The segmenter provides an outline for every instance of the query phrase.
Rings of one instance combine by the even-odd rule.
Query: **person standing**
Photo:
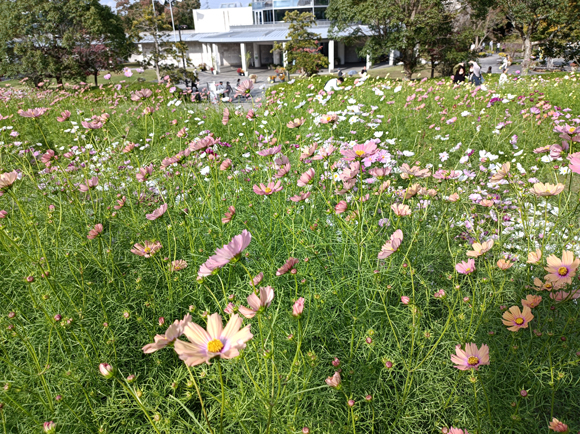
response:
[[[499,53],[500,51],[500,44],[501,43],[497,42],[496,47],[496,53]]]

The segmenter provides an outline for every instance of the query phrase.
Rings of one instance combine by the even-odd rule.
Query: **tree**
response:
[[[124,60],[129,54],[128,43],[120,21],[112,12],[109,7],[101,5],[98,0],[20,0],[0,2],[0,54],[4,61],[0,62],[0,75],[12,77],[26,74],[34,84],[53,78],[60,84],[65,79],[84,79],[88,71],[92,74],[98,73],[98,68],[107,63],[114,67],[118,60]]]
[[[547,20],[541,23],[538,31],[539,41],[538,45],[544,55],[548,58],[560,57],[566,60],[575,62],[578,66],[580,62],[580,32],[580,5],[577,0],[568,0],[568,7],[563,15],[557,16],[557,21]]]
[[[497,4],[520,36],[523,43],[523,52],[522,73],[527,74],[530,68],[532,53],[532,43],[540,37],[540,30],[545,22],[557,26],[561,23],[565,22],[565,18],[569,9],[569,0],[497,0]]]
[[[285,13],[284,21],[290,24],[287,36],[291,41],[286,42],[285,48],[281,43],[276,43],[272,51],[277,50],[285,50],[288,62],[288,68],[289,72],[293,73],[300,70],[309,75],[316,73],[322,68],[328,66],[328,58],[320,53],[321,47],[318,43],[321,35],[308,31],[309,28],[316,25],[315,16],[311,13],[300,13],[299,10]]]
[[[433,43],[437,42],[438,35],[431,30],[439,27],[441,20],[448,20],[446,4],[441,0],[332,0],[327,10],[327,17],[332,21],[331,28],[331,33],[335,38],[344,40],[349,43],[356,43],[363,44],[360,53],[370,55],[373,60],[389,55],[391,50],[399,50],[406,78],[411,79],[413,73],[419,68],[419,49],[425,50]],[[353,22],[369,27],[370,36],[359,26],[352,26]]]

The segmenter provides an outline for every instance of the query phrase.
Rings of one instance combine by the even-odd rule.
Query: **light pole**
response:
[[[184,79],[184,83],[187,89],[187,87],[186,64],[184,52],[182,50],[181,54],[183,67],[184,73],[183,71]],[[186,29],[188,27],[185,25],[178,25],[179,34],[179,38],[180,44],[182,44],[181,31],[182,29]]]
[[[170,12],[172,23],[173,30],[174,36],[174,42],[176,43],[177,41],[176,32],[173,14],[172,9],[172,2],[175,0],[167,0],[168,4],[169,4]],[[159,0],[160,5],[164,5],[166,0]],[[176,1],[180,2],[183,0],[177,0]],[[153,1],[155,0],[151,0]]]

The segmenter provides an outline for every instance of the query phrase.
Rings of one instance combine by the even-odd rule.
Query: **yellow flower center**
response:
[[[147,247],[144,248],[145,253],[149,253],[151,252],[151,248]]]
[[[216,339],[213,340],[209,342],[208,341],[207,348],[208,352],[214,353],[218,353],[219,352],[223,349],[224,345],[223,344],[220,340]]]
[[[272,191],[273,190],[267,187],[264,191],[266,192],[264,193],[271,193]]]
[[[361,156],[365,154],[366,153],[362,150],[359,150],[355,151],[355,153],[357,156]]]
[[[478,364],[479,360],[479,358],[474,356],[470,356],[467,361],[469,365],[473,366]]]
[[[575,127],[571,127],[569,130],[570,133],[574,133],[576,129]]]
[[[568,270],[567,267],[560,267],[558,270],[558,274],[561,276],[566,276],[568,274]]]
[[[522,325],[524,323],[524,319],[522,318],[517,318],[515,321],[516,324],[518,325]]]
[[[550,283],[546,283],[545,286],[545,288],[549,290],[552,289],[553,285]]]

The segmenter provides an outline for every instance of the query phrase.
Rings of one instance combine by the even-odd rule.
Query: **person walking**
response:
[[[500,51],[500,44],[501,43],[497,42],[496,47],[496,53],[499,53]]]

